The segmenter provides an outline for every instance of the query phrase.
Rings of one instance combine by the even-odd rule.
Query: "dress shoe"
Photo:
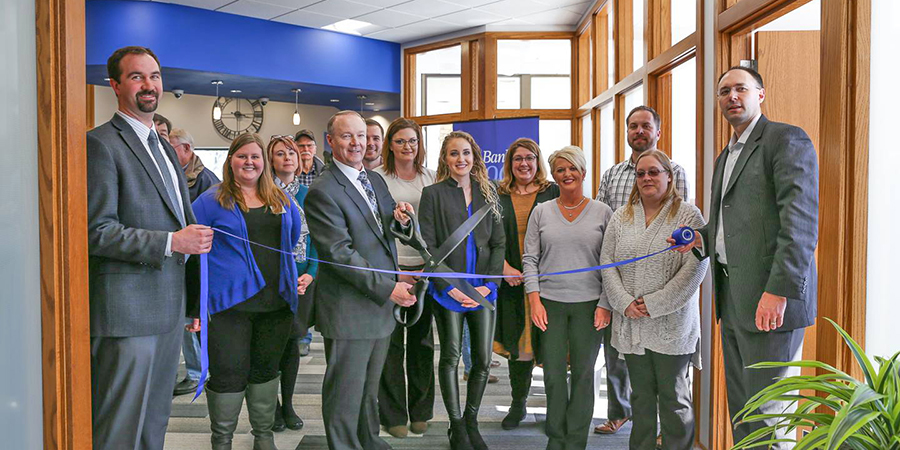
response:
[[[406,425],[402,425],[392,426],[387,428],[387,432],[392,436],[396,438],[406,438],[408,434],[408,429]]]
[[[427,431],[428,427],[428,423],[424,421],[417,421],[415,422],[411,422],[410,427],[410,432],[421,435]]]
[[[197,390],[199,384],[198,380],[193,380],[189,378],[185,378],[185,379],[175,385],[173,393],[174,396],[178,396],[193,393]]]
[[[499,382],[499,378],[495,375],[489,374],[488,378],[488,382],[489,384],[493,384]],[[468,373],[464,373],[463,378],[464,381],[468,381],[469,375]]]
[[[490,364],[491,369],[492,368],[496,368],[501,366],[500,362],[496,360],[492,360]]]
[[[306,342],[300,342],[299,345],[299,355],[302,357],[308,356],[310,352],[310,344]]]

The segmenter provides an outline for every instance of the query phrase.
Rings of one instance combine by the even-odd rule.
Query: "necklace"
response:
[[[568,206],[562,203],[560,199],[558,197],[557,199],[557,203],[567,210],[566,215],[570,218],[574,216],[575,210],[581,206],[584,202],[586,198],[586,197],[582,196],[581,200],[575,205],[573,206]]]

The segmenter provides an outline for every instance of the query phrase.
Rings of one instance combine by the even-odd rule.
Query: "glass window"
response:
[[[696,60],[692,58],[672,70],[672,122],[671,126],[672,138],[672,147],[671,152],[672,160],[682,166],[685,170],[691,198],[686,200],[693,203],[696,196],[696,162],[697,158],[696,137]]]
[[[453,130],[452,124],[439,124],[437,125],[427,125],[422,127],[424,136],[426,153],[425,166],[430,169],[437,170],[439,159],[441,146],[445,137]]]
[[[671,45],[674,45],[696,31],[696,0],[670,0],[671,22]]]
[[[497,49],[498,80],[497,109],[567,109],[571,107],[571,61],[572,45],[570,40],[498,40]]]
[[[636,70],[644,65],[644,0],[633,0],[632,18],[633,20],[633,70]]]
[[[643,86],[639,85],[624,94],[624,111],[622,116],[623,120],[627,119],[629,112],[636,107],[644,104]],[[623,123],[621,126],[621,136],[626,146],[624,152],[626,158],[630,157],[630,149],[627,145],[627,124]]]
[[[457,45],[450,47],[416,54],[416,116],[461,112],[461,46]]]
[[[593,199],[593,173],[594,169],[593,158],[594,154],[593,135],[593,126],[591,114],[590,113],[582,117],[581,121],[582,131],[582,150],[584,151],[587,164],[586,169],[586,176],[584,184],[584,194]]]
[[[613,102],[609,102],[604,106],[600,108],[600,153],[599,151],[601,176],[616,163],[615,158],[615,127]]]
[[[210,169],[220,180],[223,178],[223,165],[227,158],[228,148],[208,147],[210,148],[195,148],[194,152],[200,159],[205,167]]]

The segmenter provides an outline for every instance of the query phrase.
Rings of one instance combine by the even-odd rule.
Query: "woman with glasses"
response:
[[[633,427],[630,438],[630,450],[654,450],[656,445],[658,411],[662,434],[662,448],[669,450],[690,450],[694,441],[694,417],[689,376],[690,365],[700,368],[700,327],[699,302],[695,295],[706,272],[708,261],[700,261],[691,254],[670,251],[635,263],[602,270],[603,284],[613,312],[612,346],[625,357],[632,388]],[[666,240],[676,228],[686,225],[696,229],[704,225],[701,213],[695,206],[682,201],[673,181],[673,167],[668,157],[658,150],[649,150],[638,157],[635,168],[636,179],[627,203],[616,211],[610,222],[602,247],[601,264],[637,257],[668,248]]]
[[[273,431],[279,432],[287,428],[294,430],[302,429],[304,423],[294,410],[292,400],[300,363],[300,342],[307,334],[313,303],[314,281],[317,271],[317,254],[311,242],[302,206],[309,189],[301,183],[296,171],[299,166],[299,155],[291,136],[273,136],[268,145],[267,152],[272,164],[275,184],[284,191],[297,207],[303,220],[301,238],[294,249],[294,257],[297,267],[298,279],[297,283],[298,305],[288,342],[279,366],[282,398],[276,407]]]
[[[606,204],[584,196],[583,185],[586,174],[586,163],[582,150],[574,146],[568,146],[553,153],[549,159],[552,176],[559,186],[560,196],[553,201],[539,204],[533,209],[527,228],[523,261],[525,291],[530,304],[531,319],[539,330],[538,343],[543,365],[547,399],[546,432],[548,439],[547,450],[585,450],[593,413],[594,397],[594,367],[600,348],[601,332],[610,322],[610,311],[599,272],[595,271],[546,277],[537,275],[599,265],[601,246],[612,211]],[[571,375],[567,381],[567,367]]]
[[[254,440],[254,449],[276,450],[272,431],[277,401],[279,363],[283,355],[297,307],[297,267],[291,253],[301,238],[303,220],[298,207],[274,182],[268,156],[258,135],[249,133],[237,137],[230,146],[224,166],[222,183],[202,194],[192,205],[198,222],[240,237],[239,239],[217,232],[208,258],[209,276],[208,294],[210,319],[208,329],[210,371],[212,375],[206,389],[212,434],[211,441],[213,450],[231,450],[233,435],[245,396]],[[277,252],[255,245],[249,245],[246,240],[282,250]]]
[[[445,138],[441,148],[435,184],[424,188],[420,204],[420,224],[423,238],[433,252],[461,225],[473,214],[488,204],[491,211],[456,249],[446,258],[445,263],[454,271],[463,273],[500,275],[503,271],[504,246],[505,242],[496,190],[487,173],[481,150],[470,134],[455,130]],[[450,419],[449,439],[452,450],[488,449],[479,432],[477,416],[488,380],[496,312],[485,308],[442,279],[432,279],[430,291],[436,302],[433,311],[439,334],[440,348],[438,374],[444,403]],[[464,321],[470,329],[473,366],[468,379],[465,412],[460,409],[459,384],[457,370],[461,353],[463,326]],[[496,301],[497,287],[496,283],[480,279],[467,279],[484,298],[492,303]]]
[[[498,317],[495,335],[495,352],[509,358],[509,371],[512,399],[509,411],[501,423],[502,428],[508,430],[516,428],[526,415],[526,402],[530,388],[537,347],[530,317],[530,306],[525,296],[522,275],[522,258],[528,221],[534,206],[559,197],[559,186],[547,179],[547,172],[539,146],[533,139],[519,138],[509,146],[504,160],[503,177],[499,184],[498,191],[505,234],[507,240],[503,273],[506,277],[500,286],[498,298]]]
[[[404,438],[410,430],[416,434],[423,434],[427,429],[427,421],[433,418],[434,394],[434,342],[432,328],[431,301],[426,299],[420,319],[410,328],[398,326],[392,335],[378,395],[380,422],[393,437]],[[373,170],[383,177],[392,196],[397,202],[409,202],[417,212],[423,189],[435,183],[435,171],[424,167],[425,149],[420,126],[414,121],[402,117],[393,121],[388,127],[381,159],[385,163]],[[418,251],[397,241],[399,270],[420,271],[425,264]],[[404,340],[405,344],[405,371],[404,366]]]

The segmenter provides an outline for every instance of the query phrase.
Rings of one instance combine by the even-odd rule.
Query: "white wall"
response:
[[[5,69],[0,72],[0,98],[3,106],[0,110],[0,156],[6,163],[0,183],[0,219],[0,281],[3,291],[0,295],[0,360],[3,368],[0,372],[0,447],[7,449],[42,449],[42,370],[39,259],[36,82],[35,2],[16,0],[0,0],[0,60],[5,61]]]
[[[900,155],[893,130],[897,121],[894,101],[889,93],[895,89],[895,77],[900,68],[897,58],[896,42],[900,42],[900,29],[896,25],[896,18],[900,16],[900,4],[895,0],[872,0],[870,76],[869,171],[866,336],[865,349],[868,354],[888,357],[900,350],[900,335],[897,331],[896,321],[900,314],[900,303],[895,296],[896,260],[900,247],[896,230],[900,220],[900,211],[898,207],[896,181],[897,171],[900,166]]]
[[[170,120],[175,128],[184,128],[193,136],[196,147],[228,147],[230,142],[218,134],[213,126],[211,113],[215,97],[185,94],[180,100],[167,91],[160,100],[158,112]],[[335,107],[299,104],[302,125],[296,126],[292,123],[294,103],[270,102],[264,108],[264,121],[259,133],[266,142],[273,134],[292,134],[301,129],[309,129],[316,133],[320,153],[324,147],[322,140],[328,119],[339,109]],[[116,97],[113,90],[107,86],[95,86],[95,125],[99,125],[109,120],[117,109]],[[397,111],[375,113],[366,111],[363,116],[375,118],[386,128],[390,121],[400,116]]]

